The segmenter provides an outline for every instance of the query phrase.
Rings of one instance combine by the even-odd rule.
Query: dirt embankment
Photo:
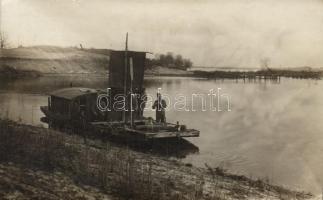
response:
[[[19,124],[9,121],[0,120],[0,199],[33,199],[37,198],[56,199],[79,199],[142,199],[149,200],[154,199],[185,200],[206,199],[210,200],[217,199],[307,199],[312,197],[310,194],[292,191],[273,185],[261,180],[252,180],[242,176],[233,175],[220,168],[199,168],[175,160],[137,152],[121,146],[121,147],[107,141],[86,139],[75,135],[71,135],[42,128]]]
[[[108,66],[109,57],[110,56],[106,55],[108,50],[106,51],[93,50],[89,49],[83,50],[75,48],[65,48],[49,46],[40,46],[36,47],[32,47],[9,49],[4,49],[0,50],[0,72],[7,72],[7,74],[12,74],[13,77],[18,73],[22,74],[29,75],[28,72],[38,73],[39,75],[44,74],[68,74],[91,73],[105,73]],[[11,73],[16,71],[17,73]]]

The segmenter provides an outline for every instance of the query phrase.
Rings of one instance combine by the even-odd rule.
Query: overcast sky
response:
[[[86,47],[90,47],[120,49],[124,48],[125,35],[128,31],[130,36],[129,45],[130,49],[157,53],[172,52],[179,53],[186,57],[191,58],[195,65],[213,66],[248,67],[259,67],[262,59],[268,58],[270,67],[293,67],[302,66],[323,67],[323,0],[201,0],[197,1],[189,0],[172,0],[167,1],[134,0],[130,1],[118,0],[3,0],[3,29],[7,34],[11,45],[46,45],[75,46],[81,43]]]

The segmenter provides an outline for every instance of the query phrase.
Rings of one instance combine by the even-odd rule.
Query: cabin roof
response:
[[[127,50],[127,54],[128,53],[132,54],[133,53],[150,53],[152,52],[140,51],[135,51]],[[111,52],[126,52],[125,50],[111,50]]]
[[[52,96],[58,97],[66,99],[71,100],[77,97],[89,94],[94,94],[98,92],[97,90],[89,88],[73,87],[69,88],[66,88],[57,90],[49,94]]]

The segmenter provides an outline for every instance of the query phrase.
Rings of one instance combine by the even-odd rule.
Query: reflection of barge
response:
[[[144,67],[146,59],[146,52],[125,51],[112,51],[110,56],[109,71],[109,92],[106,96],[104,104],[105,104],[106,112],[98,108],[98,96],[104,94],[105,91],[86,88],[76,88],[74,87],[58,90],[51,93],[48,99],[48,106],[42,106],[41,110],[45,115],[42,121],[48,123],[50,128],[68,128],[80,130],[87,130],[92,131],[101,135],[109,135],[125,137],[132,137],[146,140],[151,139],[194,137],[199,137],[199,131],[192,129],[187,129],[185,125],[158,122],[150,118],[143,117],[143,111],[145,103],[145,89],[142,87],[144,75]],[[123,94],[125,109],[120,110],[112,109],[110,106],[117,102],[117,97]],[[138,106],[132,107],[134,101]]]

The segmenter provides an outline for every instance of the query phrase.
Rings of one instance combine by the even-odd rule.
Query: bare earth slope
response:
[[[95,51],[90,49],[83,50],[76,48],[65,48],[50,46],[37,46],[35,47],[26,47],[10,49],[4,49],[0,50],[0,71],[7,67],[20,71],[36,71],[42,73],[103,73],[107,68],[109,56],[104,54],[99,51]]]

